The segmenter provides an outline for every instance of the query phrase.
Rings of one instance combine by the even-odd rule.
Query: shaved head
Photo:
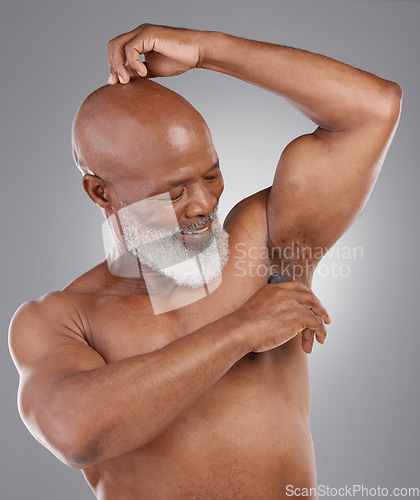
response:
[[[180,95],[148,79],[136,77],[127,84],[105,85],[88,96],[78,110],[73,123],[72,134],[73,153],[76,164],[84,175],[82,184],[89,197],[103,210],[113,247],[112,256],[119,256],[110,265],[117,261],[117,276],[131,276],[132,267],[125,268],[128,252],[147,268],[147,272],[165,276],[178,285],[194,288],[212,283],[219,277],[226,262],[228,250],[227,235],[217,219],[217,204],[223,190],[223,179],[209,130],[202,116]],[[137,274],[139,270],[137,263],[133,268]],[[200,266],[195,262],[200,257]]]
[[[150,169],[157,165],[162,165],[169,160],[173,160],[174,155],[185,150],[195,141],[207,142],[212,144],[209,130],[202,116],[183,97],[169,89],[151,80],[139,77],[133,79],[127,84],[106,85],[96,90],[86,98],[79,108],[73,121],[72,134],[72,146],[75,163],[83,174],[93,174],[111,182],[121,175],[129,175],[135,170],[143,169],[145,175],[150,174]]]

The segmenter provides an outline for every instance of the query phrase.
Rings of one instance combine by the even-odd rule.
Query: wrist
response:
[[[252,336],[250,331],[251,323],[244,318],[240,309],[220,319],[224,322],[224,327],[225,331],[235,345],[239,352],[241,358],[252,350],[251,342],[250,340]]]
[[[216,69],[213,67],[215,63],[217,59],[217,55],[220,51],[222,46],[228,35],[221,32],[215,31],[204,31],[200,32],[199,49],[199,61],[196,68],[207,69]]]

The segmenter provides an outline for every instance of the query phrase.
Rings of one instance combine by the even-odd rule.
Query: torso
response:
[[[286,486],[313,488],[316,483],[314,458],[309,426],[310,397],[307,362],[299,336],[276,349],[258,354],[250,353],[239,361],[168,428],[158,437],[140,449],[89,467],[82,472],[100,500],[178,499],[252,499],[277,500],[286,497]],[[81,277],[66,289],[74,298],[86,340],[108,363],[158,349],[237,309],[268,280],[261,269],[268,264],[262,252],[254,250],[266,246],[266,235],[263,230],[250,237],[241,237],[238,231],[229,231],[231,253],[220,287],[205,298],[175,311],[154,315],[148,295],[129,293],[125,294],[115,293],[108,279],[104,263]],[[251,257],[254,272],[245,274],[240,269],[249,268],[247,262],[237,266],[245,251]]]

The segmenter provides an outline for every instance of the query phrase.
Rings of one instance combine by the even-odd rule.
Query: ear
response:
[[[98,177],[94,175],[89,174],[85,174],[82,180],[82,184],[83,188],[91,200],[97,205],[101,208],[106,209],[112,209],[112,205],[111,198],[110,188],[107,182]]]

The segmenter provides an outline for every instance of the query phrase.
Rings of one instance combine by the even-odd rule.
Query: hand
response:
[[[306,286],[295,281],[266,285],[259,290],[240,308],[234,314],[238,315],[238,320],[244,325],[251,352],[263,352],[280,346],[298,334],[302,332],[302,348],[306,353],[311,354],[315,336],[319,343],[324,343],[327,334],[324,323],[330,324],[331,319],[323,305],[311,290]]]
[[[110,66],[110,75],[108,83],[129,83],[130,76],[167,77],[181,74],[191,69],[199,66],[203,58],[202,43],[204,32],[149,24],[143,24],[138,27],[109,41],[108,46],[108,58]],[[145,61],[143,62],[138,58],[144,54]]]

